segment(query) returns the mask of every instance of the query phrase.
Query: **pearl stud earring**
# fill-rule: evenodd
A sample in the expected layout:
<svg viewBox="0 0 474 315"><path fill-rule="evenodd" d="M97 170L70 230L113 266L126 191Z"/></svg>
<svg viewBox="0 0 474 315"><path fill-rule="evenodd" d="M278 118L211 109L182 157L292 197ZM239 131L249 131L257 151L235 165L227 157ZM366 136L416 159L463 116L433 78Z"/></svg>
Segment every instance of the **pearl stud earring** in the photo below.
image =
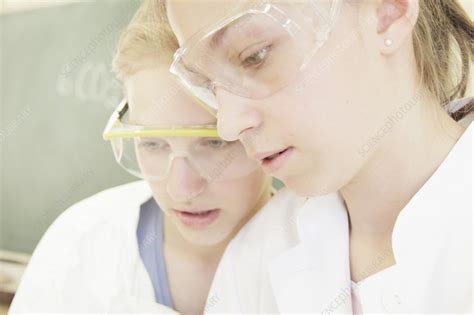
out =
<svg viewBox="0 0 474 315"><path fill-rule="evenodd" d="M385 41L385 45L388 47L390 47L393 43L391 39L386 39Z"/></svg>

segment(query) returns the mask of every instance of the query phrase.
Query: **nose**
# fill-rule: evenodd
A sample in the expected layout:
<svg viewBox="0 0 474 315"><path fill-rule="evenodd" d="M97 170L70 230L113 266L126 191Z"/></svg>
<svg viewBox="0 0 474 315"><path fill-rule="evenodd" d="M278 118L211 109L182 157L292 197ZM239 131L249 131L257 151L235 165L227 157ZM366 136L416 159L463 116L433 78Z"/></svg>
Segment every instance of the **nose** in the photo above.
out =
<svg viewBox="0 0 474 315"><path fill-rule="evenodd" d="M218 123L217 124L219 136L226 141L242 140L257 129L261 125L262 121L260 112L252 104L253 100L233 94L219 87L216 91L216 96L219 106L217 116Z"/></svg>
<svg viewBox="0 0 474 315"><path fill-rule="evenodd" d="M200 195L207 187L207 181L197 173L197 172L190 164L187 158L180 157L173 160L167 179L167 191L171 198L179 202L186 202Z"/></svg>

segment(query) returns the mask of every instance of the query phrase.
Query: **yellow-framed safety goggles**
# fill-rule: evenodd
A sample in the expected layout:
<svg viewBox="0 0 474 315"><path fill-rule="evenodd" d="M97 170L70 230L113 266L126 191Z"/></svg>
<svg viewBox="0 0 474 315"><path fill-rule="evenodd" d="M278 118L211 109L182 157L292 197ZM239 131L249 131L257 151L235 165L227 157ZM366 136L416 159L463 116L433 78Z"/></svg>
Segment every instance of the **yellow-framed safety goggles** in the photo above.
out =
<svg viewBox="0 0 474 315"><path fill-rule="evenodd" d="M239 141L229 142L219 138L216 125L160 126L143 126L128 123L129 105L124 98L111 116L103 133L103 139L111 143L116 161L128 172L140 178L155 181L164 180L169 174L176 158L183 158L187 160L187 167L191 168L195 175L202 177L209 181L227 180L242 177L257 169L259 164L247 157L244 147Z"/></svg>
<svg viewBox="0 0 474 315"><path fill-rule="evenodd" d="M180 126L175 126L167 128L160 126L143 126L131 124L124 121L124 118L128 112L129 108L127 100L123 99L110 118L104 130L103 135L103 140L110 140L120 138L147 137L181 137L185 136L192 137L218 137L217 126L213 125Z"/></svg>

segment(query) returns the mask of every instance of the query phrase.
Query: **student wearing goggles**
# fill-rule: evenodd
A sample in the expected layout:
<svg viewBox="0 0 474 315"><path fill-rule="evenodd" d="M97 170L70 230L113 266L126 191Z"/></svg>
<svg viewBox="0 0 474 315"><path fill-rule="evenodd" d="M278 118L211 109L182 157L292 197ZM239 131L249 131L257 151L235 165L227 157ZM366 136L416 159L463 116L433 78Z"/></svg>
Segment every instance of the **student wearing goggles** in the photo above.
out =
<svg viewBox="0 0 474 315"><path fill-rule="evenodd" d="M142 69L127 77L125 84L127 99L122 102L112 116L104 132L104 139L110 141L116 161L130 173L147 181L154 195L146 204L156 204L153 214L160 216L163 226L163 238L157 246L162 249L167 270L162 274L155 274L156 267L164 262L157 260L144 250L141 254L154 284L157 302L183 313L193 313L202 312L214 269L226 245L237 232L270 198L271 179L266 176L257 162L247 157L244 147L239 141L226 141L218 137L214 116L199 106L195 99L176 82L168 70L169 65L164 60L160 66ZM138 227L139 240L144 241L148 236L157 234L150 227L156 220L145 214L141 217ZM157 293L164 291L170 292L166 295Z"/></svg>
<svg viewBox="0 0 474 315"><path fill-rule="evenodd" d="M271 201L253 224L231 244L221 262L210 295L219 294L220 302L207 302L214 312L318 313L453 312L472 312L472 176L472 123L467 129L457 121L472 110L473 98L460 101L466 105L454 114L452 100L472 95L467 88L472 71L473 41L473 22L458 1L422 0L192 1L167 0L167 16L181 46L176 52L170 71L178 77L183 85L217 114L219 136L228 141L241 140L250 156L261 164L266 173L282 180L291 192L284 190ZM310 197L302 208L292 205L296 195Z"/></svg>
<svg viewBox="0 0 474 315"><path fill-rule="evenodd" d="M250 220L272 196L271 178L264 173L258 162L247 157L244 147L240 141L225 141L218 136L215 117L199 105L195 98L182 87L168 70L178 43L169 27L160 17L158 2L151 0L143 3L121 36L113 62L113 69L123 84L125 98L113 113L103 133L103 138L111 143L114 156L121 167L141 180L108 189L78 203L63 213L48 230L37 249L15 298L11 311L17 313L117 313L134 314L138 313L201 314L205 311L206 298L217 266L226 246L245 223Z"/></svg>

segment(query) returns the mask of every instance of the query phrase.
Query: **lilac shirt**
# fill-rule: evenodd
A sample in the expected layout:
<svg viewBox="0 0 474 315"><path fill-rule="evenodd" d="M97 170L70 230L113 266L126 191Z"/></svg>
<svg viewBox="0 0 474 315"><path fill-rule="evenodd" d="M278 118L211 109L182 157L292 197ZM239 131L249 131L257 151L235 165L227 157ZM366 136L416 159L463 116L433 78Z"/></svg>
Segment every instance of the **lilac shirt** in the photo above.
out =
<svg viewBox="0 0 474 315"><path fill-rule="evenodd" d="M154 288L155 300L158 303L169 307L174 308L170 292L163 249L163 212L152 197L141 205L139 220L137 228L137 236L140 255L152 282Z"/></svg>

